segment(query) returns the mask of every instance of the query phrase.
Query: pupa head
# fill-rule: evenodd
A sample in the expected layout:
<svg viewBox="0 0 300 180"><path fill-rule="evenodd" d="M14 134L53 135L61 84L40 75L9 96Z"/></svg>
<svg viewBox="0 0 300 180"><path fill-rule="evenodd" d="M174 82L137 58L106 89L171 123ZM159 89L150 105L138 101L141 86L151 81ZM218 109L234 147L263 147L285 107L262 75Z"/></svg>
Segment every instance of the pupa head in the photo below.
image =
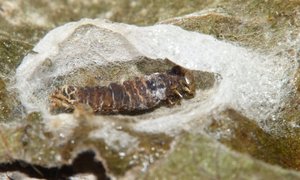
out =
<svg viewBox="0 0 300 180"><path fill-rule="evenodd" d="M170 71L171 76L172 75L176 75L179 76L178 84L176 89L177 89L182 96L187 99L192 98L195 96L195 79L192 71L184 68L178 65L174 65Z"/></svg>

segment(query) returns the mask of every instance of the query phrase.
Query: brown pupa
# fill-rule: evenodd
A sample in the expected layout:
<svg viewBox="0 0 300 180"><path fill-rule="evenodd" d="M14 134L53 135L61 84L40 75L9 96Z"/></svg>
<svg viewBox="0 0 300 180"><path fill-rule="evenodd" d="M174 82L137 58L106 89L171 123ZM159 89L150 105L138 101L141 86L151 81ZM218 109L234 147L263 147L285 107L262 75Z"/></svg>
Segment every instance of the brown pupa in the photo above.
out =
<svg viewBox="0 0 300 180"><path fill-rule="evenodd" d="M72 112L78 104L85 104L91 107L95 113L100 114L117 114L115 113L127 114L142 113L146 111L151 110L161 105L166 105L171 106L175 104L179 104L182 98L188 99L194 97L195 93L195 81L192 72L178 65L175 65L168 71L161 73L155 73L127 80L120 84L113 82L106 86L82 87L67 85L61 87L55 90L50 96L50 110L53 112Z"/></svg>

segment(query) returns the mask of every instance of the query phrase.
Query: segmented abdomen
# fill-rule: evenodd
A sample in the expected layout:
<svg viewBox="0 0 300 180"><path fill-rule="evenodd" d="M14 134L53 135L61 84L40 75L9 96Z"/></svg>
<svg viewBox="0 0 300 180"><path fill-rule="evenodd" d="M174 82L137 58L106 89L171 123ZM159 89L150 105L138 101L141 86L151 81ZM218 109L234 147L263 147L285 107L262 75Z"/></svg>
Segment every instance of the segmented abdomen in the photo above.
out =
<svg viewBox="0 0 300 180"><path fill-rule="evenodd" d="M112 83L107 86L87 87L75 87L76 91L74 94L77 103L81 103L88 104L95 112L104 114L107 113L130 112L140 111L147 110L151 109L156 106L162 101L166 99L166 89L170 86L171 82L169 75L162 73L156 73L149 76L137 77L133 80L128 80L123 82L123 84ZM69 88L73 88L70 85Z"/></svg>

